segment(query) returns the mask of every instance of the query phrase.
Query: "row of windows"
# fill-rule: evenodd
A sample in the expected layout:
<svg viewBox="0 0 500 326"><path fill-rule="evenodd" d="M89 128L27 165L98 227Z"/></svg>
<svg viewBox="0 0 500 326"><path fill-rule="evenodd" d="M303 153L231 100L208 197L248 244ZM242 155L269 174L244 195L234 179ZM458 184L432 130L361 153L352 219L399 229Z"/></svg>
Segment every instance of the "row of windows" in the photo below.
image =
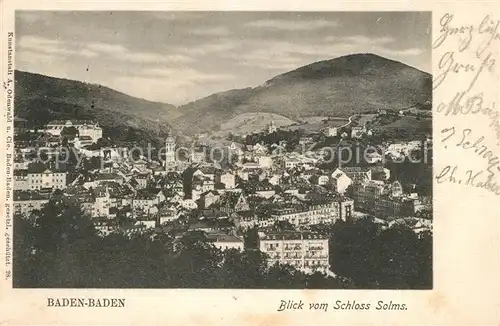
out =
<svg viewBox="0 0 500 326"><path fill-rule="evenodd" d="M66 181L65 179L53 179L50 181L57 183L62 183ZM31 180L33 184L34 183L43 183L42 180L34 179L36 180ZM46 185L48 186L49 184L50 183L46 181L45 184Z"/></svg>
<svg viewBox="0 0 500 326"><path fill-rule="evenodd" d="M31 188L31 189L35 190L36 189L48 188L63 189L65 188L65 185L55 185L52 187L47 187L47 186L45 187L36 185L32 185Z"/></svg>
<svg viewBox="0 0 500 326"><path fill-rule="evenodd" d="M65 176L67 174L65 173L46 173L42 174L33 173L29 174L28 175L32 178L36 178L47 177L51 175L54 177L54 176L59 177Z"/></svg>

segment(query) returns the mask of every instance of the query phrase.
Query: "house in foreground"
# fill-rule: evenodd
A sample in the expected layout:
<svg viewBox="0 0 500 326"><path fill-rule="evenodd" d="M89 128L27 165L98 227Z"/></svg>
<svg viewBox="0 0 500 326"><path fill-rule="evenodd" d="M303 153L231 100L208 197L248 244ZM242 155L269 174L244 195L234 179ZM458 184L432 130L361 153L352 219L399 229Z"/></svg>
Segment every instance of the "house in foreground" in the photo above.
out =
<svg viewBox="0 0 500 326"><path fill-rule="evenodd" d="M326 272L329 268L329 240L327 236L311 232L294 232L268 233L259 232L259 245L260 251L268 255L267 263L271 266L277 263L290 265L305 272L324 271Z"/></svg>

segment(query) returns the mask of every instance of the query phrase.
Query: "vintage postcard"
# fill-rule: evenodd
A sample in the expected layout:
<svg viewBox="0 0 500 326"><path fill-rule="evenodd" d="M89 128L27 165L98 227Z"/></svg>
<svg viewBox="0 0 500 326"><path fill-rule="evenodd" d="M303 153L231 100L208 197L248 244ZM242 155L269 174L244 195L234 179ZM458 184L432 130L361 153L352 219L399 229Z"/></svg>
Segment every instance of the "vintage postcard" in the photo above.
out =
<svg viewBox="0 0 500 326"><path fill-rule="evenodd" d="M2 121L0 209L2 223L0 325L139 325L143 324L174 325L499 325L499 277L500 114L498 105L500 84L500 2L465 3L451 2L358 2L327 5L318 1L234 3L219 1L181 2L2 2Z"/></svg>

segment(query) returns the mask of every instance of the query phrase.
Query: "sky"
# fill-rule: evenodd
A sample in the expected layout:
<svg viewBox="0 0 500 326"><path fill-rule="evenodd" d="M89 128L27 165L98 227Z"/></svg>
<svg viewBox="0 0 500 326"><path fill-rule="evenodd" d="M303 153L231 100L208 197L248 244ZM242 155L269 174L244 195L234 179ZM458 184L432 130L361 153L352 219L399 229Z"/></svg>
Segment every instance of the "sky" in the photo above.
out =
<svg viewBox="0 0 500 326"><path fill-rule="evenodd" d="M178 105L184 104L214 93L236 88L255 87L280 74L314 62L354 53L374 53L409 65L427 72L431 72L431 13L413 12L187 12L17 11L16 16L16 69L31 72L103 85L136 97Z"/></svg>

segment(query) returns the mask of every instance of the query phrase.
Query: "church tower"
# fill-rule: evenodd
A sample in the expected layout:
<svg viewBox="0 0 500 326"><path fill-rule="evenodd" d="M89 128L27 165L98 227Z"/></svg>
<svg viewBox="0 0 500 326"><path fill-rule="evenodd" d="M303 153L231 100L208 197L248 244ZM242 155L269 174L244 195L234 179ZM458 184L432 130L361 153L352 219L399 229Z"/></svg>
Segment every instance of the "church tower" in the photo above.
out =
<svg viewBox="0 0 500 326"><path fill-rule="evenodd" d="M171 165L176 162L176 146L174 137L168 136L165 141L165 165L166 169L168 169L170 165Z"/></svg>

